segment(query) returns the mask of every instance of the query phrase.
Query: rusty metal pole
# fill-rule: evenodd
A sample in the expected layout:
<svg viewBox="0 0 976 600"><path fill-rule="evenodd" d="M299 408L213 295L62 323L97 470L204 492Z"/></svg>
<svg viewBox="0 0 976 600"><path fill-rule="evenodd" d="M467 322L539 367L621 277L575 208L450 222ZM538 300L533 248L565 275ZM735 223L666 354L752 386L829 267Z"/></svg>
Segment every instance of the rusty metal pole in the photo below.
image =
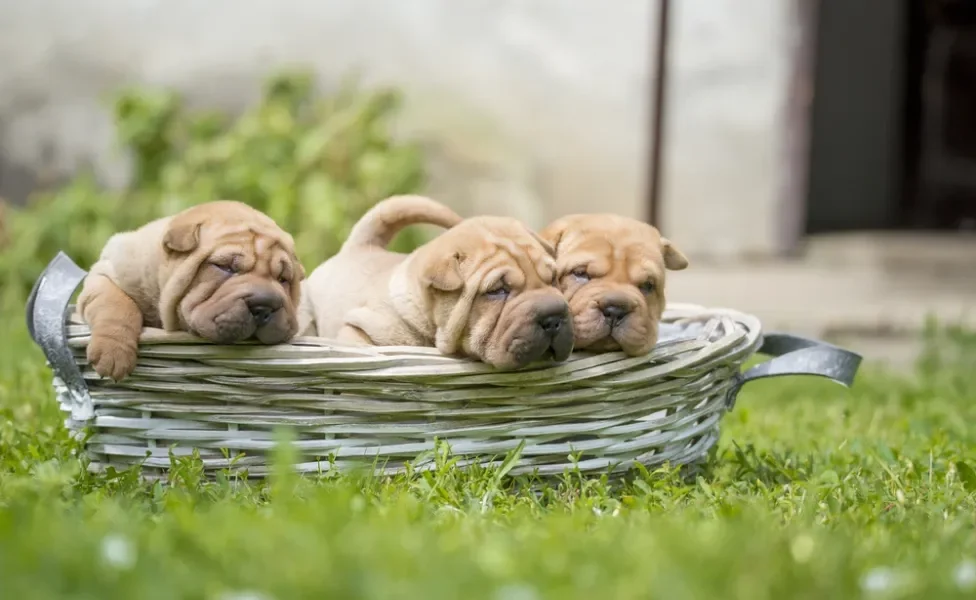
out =
<svg viewBox="0 0 976 600"><path fill-rule="evenodd" d="M655 29L656 34L655 47L653 88L652 92L654 100L651 122L651 143L649 151L648 208L650 223L661 223L660 193L662 157L663 149L667 68L667 60L670 8L670 0L658 0Z"/></svg>

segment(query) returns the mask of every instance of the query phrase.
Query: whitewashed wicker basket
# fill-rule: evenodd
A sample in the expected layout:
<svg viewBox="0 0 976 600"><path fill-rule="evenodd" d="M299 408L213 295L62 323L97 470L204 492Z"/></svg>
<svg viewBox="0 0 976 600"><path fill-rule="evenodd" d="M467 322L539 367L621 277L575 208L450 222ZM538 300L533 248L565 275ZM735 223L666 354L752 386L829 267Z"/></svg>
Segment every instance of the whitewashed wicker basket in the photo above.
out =
<svg viewBox="0 0 976 600"><path fill-rule="evenodd" d="M139 365L133 375L120 383L101 380L84 361L89 329L74 318L70 299L86 273L60 253L38 280L27 307L28 327L54 370L54 387L70 429L85 433L91 470L140 466L146 476L164 475L174 457L198 452L208 473L226 469L249 476L266 476L278 426L289 426L302 462L295 467L304 472L363 467L387 474L424 466L436 440L444 440L463 464L497 464L505 454L522 447L512 473L558 474L570 469L588 473L622 471L635 465L684 464L701 462L718 439L719 423L744 383L760 377L799 374L819 375L850 386L861 357L834 346L783 334L763 336L757 318L732 310L673 304L665 313L660 344L647 356L632 359L618 353L598 355L575 354L564 364L538 366L515 372L498 372L481 363L442 356L432 349L396 347L348 347L318 338L302 338L279 346L207 344L187 334L146 329L141 340ZM741 373L742 363L758 351L778 357Z"/></svg>

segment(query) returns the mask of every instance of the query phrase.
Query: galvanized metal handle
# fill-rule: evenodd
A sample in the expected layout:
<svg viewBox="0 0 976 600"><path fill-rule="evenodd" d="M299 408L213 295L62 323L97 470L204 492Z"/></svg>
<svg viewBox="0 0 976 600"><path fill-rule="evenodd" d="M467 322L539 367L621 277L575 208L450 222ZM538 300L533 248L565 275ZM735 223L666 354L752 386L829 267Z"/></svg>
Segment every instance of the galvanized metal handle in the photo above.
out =
<svg viewBox="0 0 976 600"><path fill-rule="evenodd" d="M26 309L27 328L32 338L44 353L69 402L73 419L79 421L88 420L94 416L93 404L83 376L68 345L65 328L70 301L79 284L84 280L87 273L62 252L60 253L50 262L36 282L28 298Z"/></svg>
<svg viewBox="0 0 976 600"><path fill-rule="evenodd" d="M848 387L852 385L862 359L859 354L819 341L784 333L764 334L763 344L758 352L775 358L757 365L740 374L735 385L729 392L727 403L728 410L733 409L739 391L748 382L764 378L783 376L805 375L822 377Z"/></svg>

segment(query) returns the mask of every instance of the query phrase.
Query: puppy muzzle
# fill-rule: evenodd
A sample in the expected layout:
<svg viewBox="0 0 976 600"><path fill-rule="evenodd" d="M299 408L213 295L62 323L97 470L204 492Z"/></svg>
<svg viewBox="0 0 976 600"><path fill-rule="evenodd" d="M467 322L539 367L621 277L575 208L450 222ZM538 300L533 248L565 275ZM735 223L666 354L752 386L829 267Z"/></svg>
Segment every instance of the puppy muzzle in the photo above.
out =
<svg viewBox="0 0 976 600"><path fill-rule="evenodd" d="M542 355L548 355L557 362L565 361L572 352L574 335L568 307L543 315L537 317L537 322L543 333L548 339L547 347L543 350Z"/></svg>
<svg viewBox="0 0 976 600"><path fill-rule="evenodd" d="M287 309L285 300L281 295L271 291L256 291L242 298L237 299L230 303L221 303L217 306L207 307L209 315L198 315L190 329L198 335L215 343L228 344L254 339L264 344L276 344L289 340L294 334L298 324L295 318Z"/></svg>
<svg viewBox="0 0 976 600"><path fill-rule="evenodd" d="M641 298L625 292L615 290L605 292L587 300L586 308L575 315L576 344L578 349L593 352L606 352L623 351L630 355L644 354L654 334L645 322L646 315Z"/></svg>
<svg viewBox="0 0 976 600"><path fill-rule="evenodd" d="M541 303L536 310L531 327L531 334L522 336L517 348L512 350L510 367L519 368L544 359L551 359L557 362L565 361L572 352L574 339L573 327L568 307L560 297L559 301Z"/></svg>
<svg viewBox="0 0 976 600"><path fill-rule="evenodd" d="M597 306L604 318L608 327L612 330L621 326L625 321L637 308L636 303L630 298L621 294L608 294L599 299Z"/></svg>

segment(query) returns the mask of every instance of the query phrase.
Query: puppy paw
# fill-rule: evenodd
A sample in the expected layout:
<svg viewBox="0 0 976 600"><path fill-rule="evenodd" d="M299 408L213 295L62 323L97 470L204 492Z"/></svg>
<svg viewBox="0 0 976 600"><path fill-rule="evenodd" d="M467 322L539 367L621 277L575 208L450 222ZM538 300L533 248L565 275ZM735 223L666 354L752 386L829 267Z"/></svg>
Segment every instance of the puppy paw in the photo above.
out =
<svg viewBox="0 0 976 600"><path fill-rule="evenodd" d="M109 337L93 335L87 347L87 358L92 367L100 376L119 381L131 374L135 368L137 360L137 349L135 345L123 342Z"/></svg>

